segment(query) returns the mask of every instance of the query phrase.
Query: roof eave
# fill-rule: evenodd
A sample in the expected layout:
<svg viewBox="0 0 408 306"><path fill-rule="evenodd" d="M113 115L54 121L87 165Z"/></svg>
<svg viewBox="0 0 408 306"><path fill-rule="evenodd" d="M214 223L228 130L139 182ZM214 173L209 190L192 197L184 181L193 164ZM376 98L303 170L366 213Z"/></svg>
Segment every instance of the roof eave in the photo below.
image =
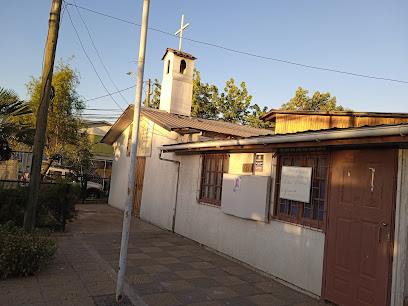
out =
<svg viewBox="0 0 408 306"><path fill-rule="evenodd" d="M172 152L201 151L222 150L226 148L231 149L241 149L245 146L263 147L284 146L290 147L300 143L306 144L309 146L322 146L325 142L332 141L338 141L339 144L353 143L358 144L363 139L372 139L365 142L382 144L384 143L401 142L408 143L408 128L408 124L402 125L392 125L372 127L365 127L344 129L332 130L327 130L277 135L251 138L247 139L225 140L202 142L196 142L187 144L165 145L160 148L164 152ZM374 143L372 140L375 138Z"/></svg>

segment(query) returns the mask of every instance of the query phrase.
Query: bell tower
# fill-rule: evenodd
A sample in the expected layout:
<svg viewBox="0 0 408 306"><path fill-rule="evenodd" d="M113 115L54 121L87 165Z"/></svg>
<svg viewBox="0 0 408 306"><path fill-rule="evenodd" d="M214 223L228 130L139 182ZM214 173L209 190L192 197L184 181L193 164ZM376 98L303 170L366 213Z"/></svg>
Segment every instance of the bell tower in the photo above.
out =
<svg viewBox="0 0 408 306"><path fill-rule="evenodd" d="M193 74L195 57L187 53L168 48L167 49L162 59L164 62L164 66L162 83L161 88L160 109L171 113L189 116L191 115L191 108L193 88Z"/></svg>

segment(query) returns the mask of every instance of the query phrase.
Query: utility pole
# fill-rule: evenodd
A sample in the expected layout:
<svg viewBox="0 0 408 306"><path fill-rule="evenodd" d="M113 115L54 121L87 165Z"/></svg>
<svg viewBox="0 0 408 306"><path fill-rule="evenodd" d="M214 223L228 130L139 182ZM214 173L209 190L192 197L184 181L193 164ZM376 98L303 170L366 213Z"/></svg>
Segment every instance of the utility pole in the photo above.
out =
<svg viewBox="0 0 408 306"><path fill-rule="evenodd" d="M146 100L146 106L149 107L150 107L150 95L152 94L151 89L151 80L149 77L148 82L148 90Z"/></svg>
<svg viewBox="0 0 408 306"><path fill-rule="evenodd" d="M139 53L138 68L136 90L134 111L133 124L131 148L131 158L128 177L128 195L124 215L121 245L116 293L116 301L121 302L123 298L123 289L127 258L128 242L130 227L132 205L134 185L134 179L137 156L138 133L139 131L140 113L142 96L144 68L148 21L150 0L143 0L143 10L141 31Z"/></svg>
<svg viewBox="0 0 408 306"><path fill-rule="evenodd" d="M53 0L52 5L49 22L49 27L45 58L43 70L40 101L37 117L35 138L34 141L32 163L29 187L29 196L25 212L24 221L24 226L25 230L30 231L34 228L35 224L36 211L40 188L42 158L46 132L48 111L53 73L54 62L58 36L62 0Z"/></svg>

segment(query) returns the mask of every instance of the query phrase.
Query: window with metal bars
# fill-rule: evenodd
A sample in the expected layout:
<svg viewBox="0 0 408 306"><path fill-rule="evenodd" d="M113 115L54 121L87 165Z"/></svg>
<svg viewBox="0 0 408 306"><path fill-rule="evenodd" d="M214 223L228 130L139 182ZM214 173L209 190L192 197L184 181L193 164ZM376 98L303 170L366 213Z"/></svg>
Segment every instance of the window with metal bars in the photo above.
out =
<svg viewBox="0 0 408 306"><path fill-rule="evenodd" d="M227 154L207 154L203 156L202 163L201 180L201 184L199 200L201 202L207 203L219 206L221 206L222 182L223 177L223 173L227 173L228 171L229 158Z"/></svg>
<svg viewBox="0 0 408 306"><path fill-rule="evenodd" d="M274 215L275 218L324 230L326 225L327 197L328 152L314 152L312 153L305 153L301 154L285 153L280 154L278 158L278 174L276 182L276 197ZM312 181L311 200L307 203L280 198L280 182L282 165L283 166L312 167Z"/></svg>

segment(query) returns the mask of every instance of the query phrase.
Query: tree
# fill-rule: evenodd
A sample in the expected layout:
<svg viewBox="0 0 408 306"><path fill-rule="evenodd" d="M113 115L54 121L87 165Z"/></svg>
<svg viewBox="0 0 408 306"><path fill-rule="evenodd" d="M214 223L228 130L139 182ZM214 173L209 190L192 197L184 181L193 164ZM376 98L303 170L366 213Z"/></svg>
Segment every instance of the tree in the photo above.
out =
<svg viewBox="0 0 408 306"><path fill-rule="evenodd" d="M218 89L216 86L201 82L200 72L196 69L194 69L193 86L193 93L191 111L191 116L199 117L205 119L217 119L219 114L218 105Z"/></svg>
<svg viewBox="0 0 408 306"><path fill-rule="evenodd" d="M0 87L0 161L9 159L11 156L12 146L18 144L18 143L31 144L32 138L34 131L33 127L29 124L25 123L22 118L23 116L32 112L28 104L20 99L17 93L11 90Z"/></svg>
<svg viewBox="0 0 408 306"><path fill-rule="evenodd" d="M309 91L305 90L300 86L296 92L295 97L288 102L282 105L280 109L289 110L307 110L320 111L318 110L327 111L347 111L351 109L345 109L342 105L336 106L336 97L331 97L329 92L325 93L321 93L318 91L315 92L312 98L307 95Z"/></svg>
<svg viewBox="0 0 408 306"><path fill-rule="evenodd" d="M268 111L268 107L266 106L262 109L256 104L255 104L249 107L252 111L251 110L247 116L246 115L245 121L247 125L257 128L267 128L271 127L271 122L269 121L265 122L259 118L263 115Z"/></svg>
<svg viewBox="0 0 408 306"><path fill-rule="evenodd" d="M85 106L78 93L77 88L79 84L79 73L69 65L72 58L67 63L61 59L55 68L53 76L52 85L54 89L53 97L50 102L48 116L45 147L44 154L50 159L55 159L56 156L61 157L64 165L72 167L81 162L85 167L89 161L91 154L91 144L88 136L84 131L85 127L80 118L82 111ZM28 90L30 97L30 103L35 115L30 118L34 123L39 106L41 91L41 78L37 78L31 77L31 81L27 85Z"/></svg>
<svg viewBox="0 0 408 306"><path fill-rule="evenodd" d="M247 123L245 119L248 116L249 112L250 103L252 99L252 95L249 95L244 82L241 83L240 87L237 87L233 78L231 78L226 84L224 91L220 96L218 104L219 110L221 114L221 120L228 122L245 125Z"/></svg>
<svg viewBox="0 0 408 306"><path fill-rule="evenodd" d="M151 98L149 105L150 108L159 109L160 101L161 90L161 86L158 80L159 79L154 79L154 83L152 84L154 87L152 100ZM146 98L143 103L144 106L146 106L147 102Z"/></svg>
<svg viewBox="0 0 408 306"><path fill-rule="evenodd" d="M252 126L258 128L265 128L270 127L271 123L266 121L266 123L258 118L268 111L266 106L262 110L257 104L251 105L252 96L248 94L246 87L245 82L241 83L240 87L236 87L234 79L227 81L223 93L219 94L218 88L214 85L210 85L202 82L200 72L194 68L193 83L193 91L191 111L191 116L207 119L220 120L239 124ZM160 92L161 88L156 78L155 81L156 86L150 107L155 108L159 108L160 96Z"/></svg>

